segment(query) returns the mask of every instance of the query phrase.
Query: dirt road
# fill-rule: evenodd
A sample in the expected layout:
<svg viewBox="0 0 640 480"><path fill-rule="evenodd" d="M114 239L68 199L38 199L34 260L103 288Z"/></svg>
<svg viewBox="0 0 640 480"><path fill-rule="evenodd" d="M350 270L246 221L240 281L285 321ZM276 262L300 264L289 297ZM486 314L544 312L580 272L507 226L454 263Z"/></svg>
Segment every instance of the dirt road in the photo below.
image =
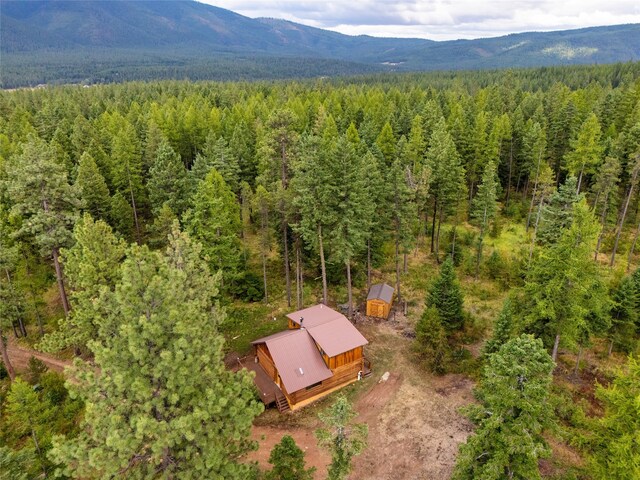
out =
<svg viewBox="0 0 640 480"><path fill-rule="evenodd" d="M14 368L18 371L25 370L28 366L29 359L33 356L44 362L51 370L62 372L64 368L72 364L71 360L62 360L49 355L25 348L17 345L13 339L9 339L7 349L10 360Z"/></svg>

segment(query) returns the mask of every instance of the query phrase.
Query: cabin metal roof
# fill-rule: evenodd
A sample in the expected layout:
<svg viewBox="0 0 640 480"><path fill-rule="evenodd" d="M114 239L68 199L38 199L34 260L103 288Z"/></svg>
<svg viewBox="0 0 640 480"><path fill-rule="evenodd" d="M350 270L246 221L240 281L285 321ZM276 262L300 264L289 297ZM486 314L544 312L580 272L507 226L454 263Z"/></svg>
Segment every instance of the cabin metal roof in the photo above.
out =
<svg viewBox="0 0 640 480"><path fill-rule="evenodd" d="M393 287L392 287L385 283L372 285L370 289L367 297L367 301L377 299L383 300L385 302L390 304L392 301L394 291Z"/></svg>
<svg viewBox="0 0 640 480"><path fill-rule="evenodd" d="M299 325L307 330L313 339L328 356L332 357L364 345L368 343L366 339L344 315L322 304L320 304L288 314L287 317Z"/></svg>
<svg viewBox="0 0 640 480"><path fill-rule="evenodd" d="M327 356L332 357L369 343L366 339L351 323L344 315L324 305L317 305L286 315L290 319L302 328L287 330L252 341L253 345L265 343L270 353L287 392L292 393L324 380L334 375L326 365L319 350L320 348Z"/></svg>
<svg viewBox="0 0 640 480"><path fill-rule="evenodd" d="M290 393L303 389L333 376L331 370L327 367L310 334L306 329L296 329L277 333L252 342L254 344L265 343L277 369L286 390Z"/></svg>

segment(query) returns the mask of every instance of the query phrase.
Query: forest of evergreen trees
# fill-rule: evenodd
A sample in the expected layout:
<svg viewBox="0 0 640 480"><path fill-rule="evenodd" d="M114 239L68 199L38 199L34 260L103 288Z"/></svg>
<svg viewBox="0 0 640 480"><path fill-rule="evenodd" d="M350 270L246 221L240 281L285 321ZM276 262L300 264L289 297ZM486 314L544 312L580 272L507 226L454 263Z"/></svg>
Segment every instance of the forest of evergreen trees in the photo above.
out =
<svg viewBox="0 0 640 480"><path fill-rule="evenodd" d="M508 292L501 312L477 339L485 338L477 370L479 403L467 412L478 428L460 451L454 479L540 478L538 460L548 454L545 432L562 426L578 431L585 468L567 478L632 479L640 476L640 371L637 360L640 322L640 64L493 72L443 73L264 83L163 82L25 89L0 93L0 306L1 387L0 466L12 478L251 478L259 473L241 458L252 447L248 437L253 419L263 410L246 372L233 373L224 366L226 306L280 300L288 309L310 305L309 283L322 303L347 303L350 318L358 301L353 290L370 285L372 270L390 262L398 309L405 307L407 257L420 249L440 264L440 275L423 294L427 305L415 327L416 349L426 370L440 374L459 370L461 346L472 322L460 290L459 278L491 280ZM589 418L564 415L549 400L560 350L581 355L599 341L608 354L629 355L610 384L596 387L600 413ZM34 361L25 374L12 367L7 342L77 358L68 381ZM526 246L507 257L485 245L511 225L526 237ZM348 470L333 466L334 478L344 478Z"/></svg>

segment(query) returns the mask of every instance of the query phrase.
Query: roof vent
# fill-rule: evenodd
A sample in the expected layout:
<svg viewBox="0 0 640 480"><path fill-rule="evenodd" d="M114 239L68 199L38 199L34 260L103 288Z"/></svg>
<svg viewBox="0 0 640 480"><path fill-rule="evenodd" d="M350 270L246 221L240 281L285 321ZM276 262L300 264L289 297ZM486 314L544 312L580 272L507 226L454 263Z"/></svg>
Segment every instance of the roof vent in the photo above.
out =
<svg viewBox="0 0 640 480"><path fill-rule="evenodd" d="M301 316L299 321L300 327L300 329L304 329L305 327L303 325L304 318L302 317Z"/></svg>
<svg viewBox="0 0 640 480"><path fill-rule="evenodd" d="M300 375L304 375L304 372L302 368L300 366L299 369L298 368Z"/></svg>

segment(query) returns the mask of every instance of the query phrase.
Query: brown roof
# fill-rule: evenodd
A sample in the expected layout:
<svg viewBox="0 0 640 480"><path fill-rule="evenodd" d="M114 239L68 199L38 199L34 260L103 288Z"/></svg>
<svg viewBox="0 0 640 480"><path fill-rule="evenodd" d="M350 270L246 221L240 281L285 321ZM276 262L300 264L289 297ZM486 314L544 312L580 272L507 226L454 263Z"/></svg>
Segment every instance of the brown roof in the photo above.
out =
<svg viewBox="0 0 640 480"><path fill-rule="evenodd" d="M368 295L367 300L378 299L382 300L389 304L393 302L392 301L394 291L393 287L392 287L385 283L379 284L372 285L369 291Z"/></svg>
<svg viewBox="0 0 640 480"><path fill-rule="evenodd" d="M326 365L307 329L296 329L277 333L252 342L253 344L265 343L273 359L281 379L288 393L292 393L329 378L333 375L331 371Z"/></svg>
<svg viewBox="0 0 640 480"><path fill-rule="evenodd" d="M321 304L291 313L286 316L294 322L302 325L309 333L313 339L328 356L332 357L368 343L366 339L353 325L344 315L322 304Z"/></svg>

